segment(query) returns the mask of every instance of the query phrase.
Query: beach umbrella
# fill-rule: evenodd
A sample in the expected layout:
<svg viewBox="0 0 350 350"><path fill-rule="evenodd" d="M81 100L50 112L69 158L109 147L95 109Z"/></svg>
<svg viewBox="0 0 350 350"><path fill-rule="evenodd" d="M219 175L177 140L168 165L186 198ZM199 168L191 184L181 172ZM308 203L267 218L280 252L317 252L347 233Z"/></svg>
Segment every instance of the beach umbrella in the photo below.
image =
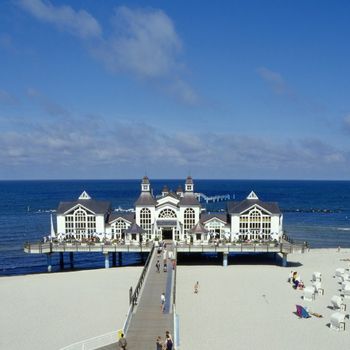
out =
<svg viewBox="0 0 350 350"><path fill-rule="evenodd" d="M54 228L53 219L52 214L50 215L51 219L50 217L51 221L51 227L50 238L51 240L55 238L56 238L56 236Z"/></svg>

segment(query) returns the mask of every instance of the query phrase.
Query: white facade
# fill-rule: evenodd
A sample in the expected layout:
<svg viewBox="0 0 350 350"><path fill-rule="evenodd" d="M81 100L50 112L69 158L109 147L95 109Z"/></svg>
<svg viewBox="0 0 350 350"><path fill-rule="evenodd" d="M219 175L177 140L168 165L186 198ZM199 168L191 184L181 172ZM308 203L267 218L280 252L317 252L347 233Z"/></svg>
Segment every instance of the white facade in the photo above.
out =
<svg viewBox="0 0 350 350"><path fill-rule="evenodd" d="M61 202L57 211L57 232L56 237L60 239L91 240L107 240L115 242L162 240L167 239L177 241L194 242L198 241L205 242L211 239L224 239L230 241L237 241L256 240L260 241L279 240L283 232L283 216L276 203L260 201L253 191L246 199L240 202L229 202L225 213L203 214L199 203L194 192L193 178L187 177L184 192L179 187L175 193L164 188L161 196L157 198L153 197L149 180L144 176L141 185L141 193L135 204L135 213L113 213L109 202L99 201L94 200L84 191L77 201L69 202Z"/></svg>

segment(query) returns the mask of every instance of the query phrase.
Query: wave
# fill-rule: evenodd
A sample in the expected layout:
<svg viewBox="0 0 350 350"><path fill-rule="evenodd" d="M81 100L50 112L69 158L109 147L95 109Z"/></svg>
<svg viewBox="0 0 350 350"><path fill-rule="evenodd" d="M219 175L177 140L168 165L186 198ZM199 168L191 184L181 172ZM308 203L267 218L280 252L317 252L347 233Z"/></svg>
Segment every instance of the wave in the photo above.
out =
<svg viewBox="0 0 350 350"><path fill-rule="evenodd" d="M339 213L343 212L342 209L336 209L318 208L283 208L282 211L284 212L303 213L319 213L326 214Z"/></svg>

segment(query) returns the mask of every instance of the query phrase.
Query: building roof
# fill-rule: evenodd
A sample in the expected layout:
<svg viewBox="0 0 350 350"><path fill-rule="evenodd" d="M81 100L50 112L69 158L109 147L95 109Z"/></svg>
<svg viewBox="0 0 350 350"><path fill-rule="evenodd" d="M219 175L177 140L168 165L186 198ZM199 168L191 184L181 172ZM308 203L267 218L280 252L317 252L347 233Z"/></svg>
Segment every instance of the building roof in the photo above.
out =
<svg viewBox="0 0 350 350"><path fill-rule="evenodd" d="M134 222L135 216L135 214L133 213L126 213L114 212L109 215L108 223L110 223L115 220L119 218L125 219L126 220L130 222Z"/></svg>
<svg viewBox="0 0 350 350"><path fill-rule="evenodd" d="M136 202L135 201L135 206L152 206L156 205L156 201L150 192L142 192Z"/></svg>
<svg viewBox="0 0 350 350"><path fill-rule="evenodd" d="M209 231L205 228L201 222L199 222L189 231L191 235L192 234L197 234L208 233Z"/></svg>
<svg viewBox="0 0 350 350"><path fill-rule="evenodd" d="M207 213L205 214L201 214L201 222L204 223L205 223L214 218L218 218L217 219L222 221L226 223L228 222L227 214L225 213Z"/></svg>
<svg viewBox="0 0 350 350"><path fill-rule="evenodd" d="M182 187L183 186L179 185L176 191L176 193L182 193L183 191Z"/></svg>
<svg viewBox="0 0 350 350"><path fill-rule="evenodd" d="M127 234L141 234L146 232L138 225L134 222L125 232Z"/></svg>
<svg viewBox="0 0 350 350"><path fill-rule="evenodd" d="M73 208L80 204L81 205L96 214L104 214L110 211L111 209L111 202L107 201L102 201L91 199L79 199L75 201L64 202L60 202L57 210L57 214L63 214Z"/></svg>
<svg viewBox="0 0 350 350"><path fill-rule="evenodd" d="M193 184L193 180L191 176L189 176L186 178L186 182L184 183L189 184Z"/></svg>
<svg viewBox="0 0 350 350"><path fill-rule="evenodd" d="M185 193L183 197L180 198L179 206L201 206L195 195L192 193Z"/></svg>
<svg viewBox="0 0 350 350"><path fill-rule="evenodd" d="M255 205L257 205L264 209L273 214L281 214L279 207L277 202L264 202L258 199L246 199L244 200L239 202L235 201L231 201L227 203L227 207L228 213L233 214L238 214L243 212L251 207Z"/></svg>

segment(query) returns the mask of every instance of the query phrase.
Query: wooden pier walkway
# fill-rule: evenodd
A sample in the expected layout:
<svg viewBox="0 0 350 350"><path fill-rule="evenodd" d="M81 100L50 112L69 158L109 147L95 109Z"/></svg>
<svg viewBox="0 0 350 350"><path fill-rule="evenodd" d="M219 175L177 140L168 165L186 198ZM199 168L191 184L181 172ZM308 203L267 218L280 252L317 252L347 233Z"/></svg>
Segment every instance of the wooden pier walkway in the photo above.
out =
<svg viewBox="0 0 350 350"><path fill-rule="evenodd" d="M174 328L173 325L173 316L172 309L174 274L170 260L167 261L167 272L163 272L163 258L162 253L159 259L161 266L160 273L156 272L157 250L155 249L150 260L150 264L138 304L135 309L126 335L126 339L128 344L128 350L154 350L156 347L156 337L161 335L163 342L165 338L165 332L168 331L173 335ZM164 313L161 310L161 301L160 296L164 291L166 298ZM116 343L100 348L104 350L112 350L120 349ZM167 244L167 251L173 250L172 244Z"/></svg>

